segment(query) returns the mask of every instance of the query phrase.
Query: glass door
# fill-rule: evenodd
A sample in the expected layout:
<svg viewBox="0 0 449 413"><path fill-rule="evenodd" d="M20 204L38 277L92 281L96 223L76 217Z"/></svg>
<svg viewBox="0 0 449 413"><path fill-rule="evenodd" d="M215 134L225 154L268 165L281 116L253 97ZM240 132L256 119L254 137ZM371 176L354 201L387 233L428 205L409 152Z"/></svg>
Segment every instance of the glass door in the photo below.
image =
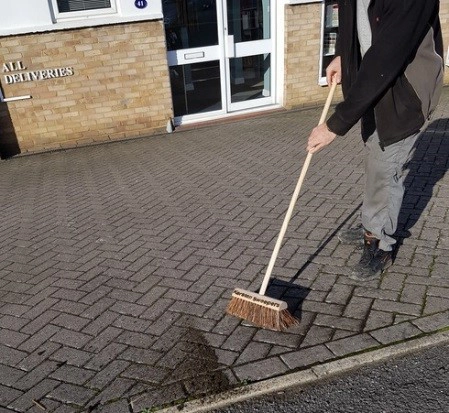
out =
<svg viewBox="0 0 449 413"><path fill-rule="evenodd" d="M223 82L224 70L222 62L223 24L222 25L221 7L217 7L217 0L162 0L167 49L174 114L175 118L191 115L220 111L224 109L225 104Z"/></svg>
<svg viewBox="0 0 449 413"><path fill-rule="evenodd" d="M271 58L273 49L273 42L271 30L272 23L270 0L225 0L227 23L225 30L227 30L226 41L227 73L228 86L227 91L227 106L229 111L237 110L260 106L274 103L273 95Z"/></svg>
<svg viewBox="0 0 449 413"><path fill-rule="evenodd" d="M270 0L162 0L163 12L175 123L180 123L181 120L222 114L274 103L272 70L271 66L273 49L272 28L273 17L270 12Z"/></svg>

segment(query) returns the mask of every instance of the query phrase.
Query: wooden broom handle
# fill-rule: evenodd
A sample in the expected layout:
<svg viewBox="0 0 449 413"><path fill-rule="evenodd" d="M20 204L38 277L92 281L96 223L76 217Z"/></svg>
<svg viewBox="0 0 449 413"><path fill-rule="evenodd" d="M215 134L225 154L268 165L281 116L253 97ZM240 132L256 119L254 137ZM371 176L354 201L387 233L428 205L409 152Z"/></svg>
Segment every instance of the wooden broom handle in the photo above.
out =
<svg viewBox="0 0 449 413"><path fill-rule="evenodd" d="M276 243L272 254L260 289L258 294L264 295L266 291L272 271L280 249L284 237L290 220L296 203L307 171L312 157L312 153L308 152L306 159L303 166L291 200L285 217ZM330 88L328 96L319 121L318 125L324 123L336 89L337 83L333 82Z"/></svg>

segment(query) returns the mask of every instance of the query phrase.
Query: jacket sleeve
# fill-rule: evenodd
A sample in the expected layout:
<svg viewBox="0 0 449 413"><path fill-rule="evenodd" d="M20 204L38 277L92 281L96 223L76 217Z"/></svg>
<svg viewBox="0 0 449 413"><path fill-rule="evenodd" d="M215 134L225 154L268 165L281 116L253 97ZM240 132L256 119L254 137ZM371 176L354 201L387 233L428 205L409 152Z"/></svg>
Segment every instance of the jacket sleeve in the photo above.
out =
<svg viewBox="0 0 449 413"><path fill-rule="evenodd" d="M359 121L369 108L375 105L376 103L401 74L412 59L424 36L430 28L431 17L438 12L439 0L386 0L383 2L382 15L372 15L372 45L365 55L363 59L355 80L347 92L344 101L337 105L334 114L328 119L327 124L330 130L339 135L344 135ZM346 47L342 43L339 47Z"/></svg>

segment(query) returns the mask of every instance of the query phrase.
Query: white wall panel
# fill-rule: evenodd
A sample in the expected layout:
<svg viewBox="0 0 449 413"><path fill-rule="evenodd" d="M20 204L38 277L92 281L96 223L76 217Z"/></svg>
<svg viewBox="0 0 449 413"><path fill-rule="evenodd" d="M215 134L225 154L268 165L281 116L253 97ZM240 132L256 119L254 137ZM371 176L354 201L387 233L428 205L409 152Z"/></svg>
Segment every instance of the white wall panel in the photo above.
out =
<svg viewBox="0 0 449 413"><path fill-rule="evenodd" d="M0 26L0 36L5 36L23 33L30 33L80 27L90 27L99 25L110 24L134 21L149 20L162 18L162 9L161 0L115 0L117 5L117 12L113 14L95 16L92 10L92 16L69 19L63 19L56 21L52 11L52 0L22 0L18 1L6 0L0 0L0 16L2 16L2 23ZM136 1L145 6L141 8L136 7Z"/></svg>

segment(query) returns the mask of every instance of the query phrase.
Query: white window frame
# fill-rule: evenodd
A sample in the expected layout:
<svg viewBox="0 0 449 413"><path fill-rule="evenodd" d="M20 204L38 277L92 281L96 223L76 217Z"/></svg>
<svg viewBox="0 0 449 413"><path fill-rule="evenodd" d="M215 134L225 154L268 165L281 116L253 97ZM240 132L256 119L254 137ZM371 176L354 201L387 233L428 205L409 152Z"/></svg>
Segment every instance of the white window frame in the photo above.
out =
<svg viewBox="0 0 449 413"><path fill-rule="evenodd" d="M80 11L66 12L60 13L58 7L57 0L51 0L53 11L54 17L56 21L63 21L68 20L102 17L100 16L115 14L117 13L117 7L116 0L110 0L111 6L110 8L103 8L86 10Z"/></svg>

